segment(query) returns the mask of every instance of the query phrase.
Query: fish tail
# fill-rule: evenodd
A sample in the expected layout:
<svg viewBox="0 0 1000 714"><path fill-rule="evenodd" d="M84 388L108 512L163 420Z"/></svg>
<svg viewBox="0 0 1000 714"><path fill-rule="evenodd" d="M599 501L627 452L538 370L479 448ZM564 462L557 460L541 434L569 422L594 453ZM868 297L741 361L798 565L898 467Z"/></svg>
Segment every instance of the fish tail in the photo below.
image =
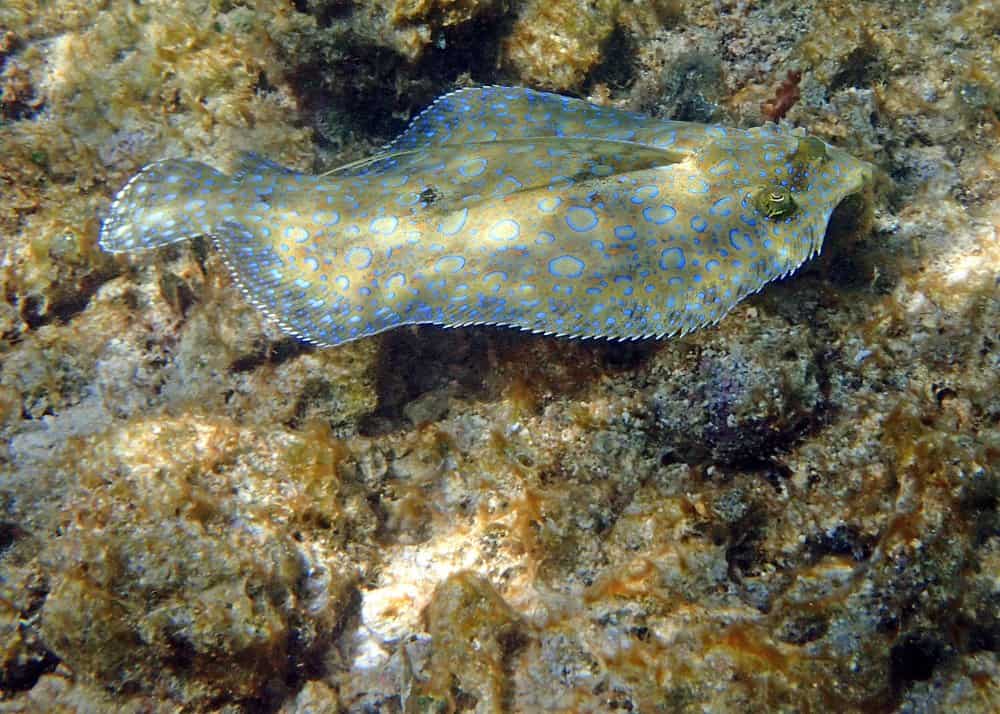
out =
<svg viewBox="0 0 1000 714"><path fill-rule="evenodd" d="M103 222L99 239L100 248L110 252L151 249L198 235L210 233L218 222L217 206L220 190L232 182L227 176L200 162L181 159L171 159L150 164L130 180L119 192L112 203L108 217Z"/></svg>

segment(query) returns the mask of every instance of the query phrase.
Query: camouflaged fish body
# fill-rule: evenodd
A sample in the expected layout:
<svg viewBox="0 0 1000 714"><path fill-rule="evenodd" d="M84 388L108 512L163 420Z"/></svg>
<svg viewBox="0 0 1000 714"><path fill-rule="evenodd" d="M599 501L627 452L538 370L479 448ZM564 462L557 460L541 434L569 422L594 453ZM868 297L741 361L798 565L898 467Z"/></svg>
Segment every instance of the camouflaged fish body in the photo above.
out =
<svg viewBox="0 0 1000 714"><path fill-rule="evenodd" d="M113 252L152 248L199 234L211 235L247 297L291 334L318 345L335 345L405 324L430 323L448 326L492 324L563 336L625 339L682 334L719 320L742 298L794 270L820 250L829 216L838 203L870 182L870 166L815 138L793 135L773 125L748 130L660 120L522 88L482 87L447 94L418 116L401 136L374 157L319 176L303 175L249 154L232 178L196 161L171 160L153 164L134 177L119 194L101 231L100 246Z"/></svg>

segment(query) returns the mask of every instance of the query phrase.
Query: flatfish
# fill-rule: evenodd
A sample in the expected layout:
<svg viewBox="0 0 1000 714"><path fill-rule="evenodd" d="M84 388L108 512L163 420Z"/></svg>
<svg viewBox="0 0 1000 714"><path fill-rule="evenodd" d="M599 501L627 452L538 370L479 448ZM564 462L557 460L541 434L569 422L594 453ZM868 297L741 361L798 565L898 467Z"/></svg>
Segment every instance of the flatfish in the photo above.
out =
<svg viewBox="0 0 1000 714"><path fill-rule="evenodd" d="M628 339L681 335L718 321L741 299L793 271L820 250L829 218L837 204L871 184L872 166L822 141L772 125L746 129L656 119L525 88L489 86L459 90L435 100L398 138L374 156L319 175L301 174L253 154L244 155L236 172L229 176L195 160L173 159L150 164L130 180L114 200L100 234L100 247L113 253L150 249L198 235L211 237L247 298L291 335L320 346L335 345L407 324L502 325L562 337Z"/></svg>

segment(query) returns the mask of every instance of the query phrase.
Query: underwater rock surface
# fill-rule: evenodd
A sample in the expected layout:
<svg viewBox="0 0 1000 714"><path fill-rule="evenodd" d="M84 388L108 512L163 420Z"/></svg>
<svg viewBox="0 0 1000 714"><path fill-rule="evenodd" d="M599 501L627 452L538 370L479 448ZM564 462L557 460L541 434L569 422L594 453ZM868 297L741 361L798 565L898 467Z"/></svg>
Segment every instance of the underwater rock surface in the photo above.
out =
<svg viewBox="0 0 1000 714"><path fill-rule="evenodd" d="M1000 705L1000 515L1000 167L995 3L724 3L447 0L106 2L9 0L0 14L0 711L414 711L995 711ZM186 156L226 168L246 149L314 173L372 153L437 94L478 82L556 89L608 106L669 118L746 126L781 119L875 164L882 173L870 227L856 205L834 215L821 257L738 306L721 325L680 339L623 344L559 340L487 328L406 328L327 351L288 339L242 299L220 258L202 240L138 257L112 258L96 247L111 196L135 170L155 159Z"/></svg>

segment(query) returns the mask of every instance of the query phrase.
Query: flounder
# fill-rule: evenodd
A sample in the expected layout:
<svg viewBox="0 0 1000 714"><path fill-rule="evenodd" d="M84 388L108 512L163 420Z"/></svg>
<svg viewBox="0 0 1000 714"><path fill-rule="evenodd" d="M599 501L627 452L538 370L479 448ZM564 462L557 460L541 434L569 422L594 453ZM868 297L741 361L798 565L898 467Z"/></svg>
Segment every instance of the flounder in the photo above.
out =
<svg viewBox="0 0 1000 714"><path fill-rule="evenodd" d="M791 133L775 125L744 129L656 119L531 89L491 86L459 90L438 99L377 155L319 175L304 175L249 153L232 177L192 160L165 160L146 167L120 190L101 229L100 246L110 252L150 249L197 235L210 236L248 299L292 335L318 345L336 345L403 325L427 323L453 327L478 324L501 325L558 336L630 339L679 335L719 321L736 303L769 282L791 273L820 250L829 218L837 204L871 184L871 166L818 139Z"/></svg>

